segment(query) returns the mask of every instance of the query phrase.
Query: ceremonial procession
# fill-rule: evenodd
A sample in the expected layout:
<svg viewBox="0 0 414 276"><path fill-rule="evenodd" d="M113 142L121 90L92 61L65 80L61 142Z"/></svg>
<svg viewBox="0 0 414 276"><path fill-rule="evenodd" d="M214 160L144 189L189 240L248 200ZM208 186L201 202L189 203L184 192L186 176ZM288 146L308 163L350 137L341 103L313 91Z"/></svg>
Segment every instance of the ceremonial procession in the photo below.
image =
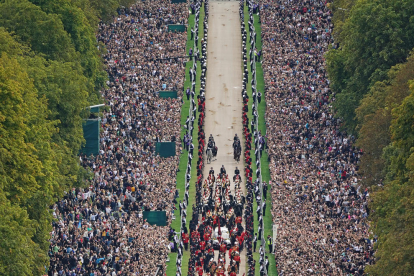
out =
<svg viewBox="0 0 414 276"><path fill-rule="evenodd" d="M0 7L0 276L414 276L414 271L414 123L414 0L203 0L2 0Z"/></svg>

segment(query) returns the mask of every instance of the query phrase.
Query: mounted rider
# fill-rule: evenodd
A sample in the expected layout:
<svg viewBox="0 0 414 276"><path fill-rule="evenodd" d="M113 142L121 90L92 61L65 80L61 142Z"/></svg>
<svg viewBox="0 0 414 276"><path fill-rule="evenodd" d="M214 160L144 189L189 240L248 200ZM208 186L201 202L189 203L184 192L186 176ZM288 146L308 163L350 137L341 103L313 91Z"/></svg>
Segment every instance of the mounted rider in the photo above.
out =
<svg viewBox="0 0 414 276"><path fill-rule="evenodd" d="M235 181L236 177L239 176L240 176L240 169L239 171L238 167L236 167L234 172L235 174L233 178L233 181Z"/></svg>
<svg viewBox="0 0 414 276"><path fill-rule="evenodd" d="M216 157L217 155L218 148L217 148L213 137L212 134L210 134L208 143L208 147L210 147L212 149L213 157Z"/></svg>
<svg viewBox="0 0 414 276"><path fill-rule="evenodd" d="M234 149L240 147L241 147L241 145L239 137L237 136L237 132L234 137L233 148Z"/></svg>
<svg viewBox="0 0 414 276"><path fill-rule="evenodd" d="M207 151L210 150L214 151L213 150L214 146L214 142L210 140L209 139L207 146Z"/></svg>
<svg viewBox="0 0 414 276"><path fill-rule="evenodd" d="M213 148L217 145L215 145L214 136L213 138L212 134L210 134L208 142L209 146L211 143L211 147Z"/></svg>
<svg viewBox="0 0 414 276"><path fill-rule="evenodd" d="M240 160L241 150L241 143L239 138L236 133L234 137L234 139L233 146L232 144L234 153L234 159L238 161L237 162Z"/></svg>

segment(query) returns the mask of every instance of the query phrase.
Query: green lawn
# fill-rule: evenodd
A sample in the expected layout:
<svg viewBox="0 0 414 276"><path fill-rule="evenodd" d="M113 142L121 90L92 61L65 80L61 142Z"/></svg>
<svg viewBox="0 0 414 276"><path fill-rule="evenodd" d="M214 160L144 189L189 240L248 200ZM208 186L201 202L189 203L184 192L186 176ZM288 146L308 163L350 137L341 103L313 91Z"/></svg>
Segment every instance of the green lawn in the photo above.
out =
<svg viewBox="0 0 414 276"><path fill-rule="evenodd" d="M180 157L179 167L179 171L176 177L176 186L179 191L179 197L177 200L176 209L174 212L176 219L172 221L171 226L175 231L180 232L180 224L179 201L184 199L185 189L185 175L187 166L188 152L184 148ZM190 101L187 101L185 91L187 87L191 87L191 82L189 76L189 71L193 64L192 59L186 63L183 97L184 102L181 108L181 138L182 140L187 130L182 126L184 126L186 119L189 114ZM190 14L188 20L187 40L186 47L186 54L188 54L190 48L194 48L194 40L191 39L191 28L194 28L195 15ZM167 276L175 276L176 270L176 264L175 264L177 253L169 253L169 257L170 261L167 265L166 272ZM182 270L187 269L188 265L185 265L186 254L184 251L184 256L183 261ZM196 166L192 165L192 171L195 171L195 167ZM188 214L188 209L187 212L187 219L191 218ZM191 194L191 185L189 191ZM191 203L191 197L188 202ZM193 131L193 134L198 132ZM194 144L196 148L196 143L194 143ZM187 263L188 261L188 255L187 257ZM195 160L193 157L193 162Z"/></svg>
<svg viewBox="0 0 414 276"><path fill-rule="evenodd" d="M259 123L259 129L263 136L266 132L265 113L266 109L266 105L264 91L265 86L264 82L263 71L261 63L256 62L256 70L257 90L262 93L261 102L258 107ZM249 120L251 121L253 118L251 111L253 99L252 98L252 89L250 82L252 77L250 67L249 50L250 52L250 38L248 30L248 25L249 13L246 4L244 9L245 21L245 25L247 32L247 41L246 45L247 49L248 66L249 76L249 82L247 86L247 92L249 96ZM268 185L268 189L266 203L266 210L264 220L264 236L273 235L272 230L271 202L270 193L270 188ZM264 150L260 159L261 161L261 166L262 180L269 184L270 174L268 156ZM258 51L261 50L262 45L261 38L261 25L258 16L254 14L254 26L257 34L255 43ZM277 276L277 271L274 256L268 252L268 248L266 245L266 256L268 256L270 264L269 267L268 275L273 276ZM259 253L255 253L252 255L256 261L255 275L259 276ZM254 229L258 228L257 214L256 213L257 203L255 200L253 205L254 215ZM252 168L254 172L256 171L256 162L254 154L254 144L252 150L252 157L253 161ZM258 243L256 252L260 246L260 240ZM252 181L256 180L255 174Z"/></svg>
<svg viewBox="0 0 414 276"><path fill-rule="evenodd" d="M194 153L192 163L190 187L189 190L189 201L187 209L187 221L186 225L188 229L193 212L192 205L193 203L194 205L196 192L195 183L197 179L197 172L196 168L198 152L198 113L194 123L193 137ZM174 214L177 219L172 222L171 227L178 231L180 230L179 200L184 200L185 188L185 175L187 166L188 152L184 148L180 158L179 171L177 174L177 181L176 185L180 192L176 207ZM191 87L191 82L189 76L189 69L193 66L193 62L187 62L183 97L184 101L181 112L181 125L183 126L189 113L190 102L186 100L185 91L187 87ZM188 54L190 48L194 48L194 40L191 40L191 29L194 25L195 15L190 15L188 19L188 33L186 50ZM175 276L176 270L176 266L175 264L177 253L169 253L170 262L167 265L166 272L167 276ZM199 43L198 47L201 53L201 38L204 37L204 29L203 25L204 17L204 5L200 8L199 35ZM184 250L182 262L182 275L187 275L188 269L188 263L190 256L190 252ZM196 96L198 96L201 85L200 81L201 71L201 65L199 61L197 63ZM185 135L186 129L182 126L181 137L182 139ZM197 105L197 100L195 100L195 101Z"/></svg>

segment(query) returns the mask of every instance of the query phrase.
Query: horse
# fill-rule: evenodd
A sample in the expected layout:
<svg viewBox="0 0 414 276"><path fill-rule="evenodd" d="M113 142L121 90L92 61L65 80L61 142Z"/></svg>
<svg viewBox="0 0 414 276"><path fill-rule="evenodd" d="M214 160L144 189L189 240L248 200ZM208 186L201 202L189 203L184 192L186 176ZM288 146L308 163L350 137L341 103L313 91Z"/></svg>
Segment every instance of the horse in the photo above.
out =
<svg viewBox="0 0 414 276"><path fill-rule="evenodd" d="M216 158L218 150L217 146L215 146L212 151L213 157L215 157Z"/></svg>
<svg viewBox="0 0 414 276"><path fill-rule="evenodd" d="M211 148L209 148L206 150L207 160L207 164L210 164L212 160L213 156L213 154Z"/></svg>
<svg viewBox="0 0 414 276"><path fill-rule="evenodd" d="M241 176L239 175L234 175L233 180L235 182L236 188L239 184L240 185L241 180Z"/></svg>
<svg viewBox="0 0 414 276"><path fill-rule="evenodd" d="M240 145L236 145L234 148L234 158L238 163L240 160L241 153L241 149Z"/></svg>

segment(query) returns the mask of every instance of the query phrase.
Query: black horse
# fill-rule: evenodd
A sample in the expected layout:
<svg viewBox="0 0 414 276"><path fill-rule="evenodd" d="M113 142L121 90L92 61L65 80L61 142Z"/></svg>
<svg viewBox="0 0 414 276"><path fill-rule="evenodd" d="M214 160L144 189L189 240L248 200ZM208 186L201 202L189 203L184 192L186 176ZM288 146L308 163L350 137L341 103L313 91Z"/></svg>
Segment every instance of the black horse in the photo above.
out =
<svg viewBox="0 0 414 276"><path fill-rule="evenodd" d="M235 143L233 147L234 153L234 159L238 162L240 161L241 151L241 147L240 143Z"/></svg>

